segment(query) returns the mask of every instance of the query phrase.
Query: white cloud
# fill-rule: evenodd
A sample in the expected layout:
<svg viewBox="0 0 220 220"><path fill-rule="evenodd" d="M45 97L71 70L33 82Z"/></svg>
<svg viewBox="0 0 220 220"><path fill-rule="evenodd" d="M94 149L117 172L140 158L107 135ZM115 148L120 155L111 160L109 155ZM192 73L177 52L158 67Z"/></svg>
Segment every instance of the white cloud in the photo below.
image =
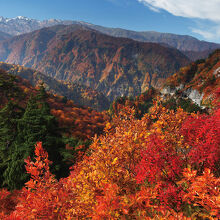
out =
<svg viewBox="0 0 220 220"><path fill-rule="evenodd" d="M202 36L206 39L208 40L212 40L219 39L220 37L220 25L215 25L213 26L212 26L204 28L191 28L192 32L198 34Z"/></svg>
<svg viewBox="0 0 220 220"><path fill-rule="evenodd" d="M210 39L211 40L215 38L216 36L215 37L214 33L209 31L196 28L192 28L192 32L198 34L202 36L206 39Z"/></svg>
<svg viewBox="0 0 220 220"><path fill-rule="evenodd" d="M220 0L137 0L142 3L143 3L151 9L158 11L158 10L163 9L176 16L180 16L189 18L193 18L206 19L217 22L220 22Z"/></svg>

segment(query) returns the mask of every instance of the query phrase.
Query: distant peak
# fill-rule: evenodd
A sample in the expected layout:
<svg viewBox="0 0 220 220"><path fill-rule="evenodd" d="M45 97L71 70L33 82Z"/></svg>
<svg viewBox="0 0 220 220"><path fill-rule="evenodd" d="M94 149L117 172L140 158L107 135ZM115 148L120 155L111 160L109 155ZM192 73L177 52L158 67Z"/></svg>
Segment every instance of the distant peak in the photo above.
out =
<svg viewBox="0 0 220 220"><path fill-rule="evenodd" d="M26 20L31 20L29 18L22 16L18 16L13 19Z"/></svg>
<svg viewBox="0 0 220 220"><path fill-rule="evenodd" d="M26 17L22 16L18 16L14 18L5 18L2 16L0 16L0 22L7 22L5 23L12 21L22 21L20 20L25 21L29 21L34 19L30 19Z"/></svg>
<svg viewBox="0 0 220 220"><path fill-rule="evenodd" d="M77 22L83 25L88 25L92 26L93 24L87 22L81 21L79 21Z"/></svg>
<svg viewBox="0 0 220 220"><path fill-rule="evenodd" d="M0 22L5 20L3 16L0 16Z"/></svg>
<svg viewBox="0 0 220 220"><path fill-rule="evenodd" d="M51 18L53 19L48 19L49 22L61 22L63 20L57 19L55 19Z"/></svg>

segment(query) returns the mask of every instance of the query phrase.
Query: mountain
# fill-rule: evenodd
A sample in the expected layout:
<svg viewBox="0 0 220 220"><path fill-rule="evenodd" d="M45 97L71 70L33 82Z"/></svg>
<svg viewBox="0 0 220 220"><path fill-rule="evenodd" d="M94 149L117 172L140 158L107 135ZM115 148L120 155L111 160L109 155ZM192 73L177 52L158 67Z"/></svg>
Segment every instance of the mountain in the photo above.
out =
<svg viewBox="0 0 220 220"><path fill-rule="evenodd" d="M212 107L213 103L212 102L215 97L215 93L219 90L220 86L220 50L216 50L206 59L202 59L192 63L186 67L180 68L180 70L169 78L167 80L162 91L163 95L178 95L184 98L189 98L194 101L197 105L204 107Z"/></svg>
<svg viewBox="0 0 220 220"><path fill-rule="evenodd" d="M100 91L112 101L116 97L126 95L136 95L141 93L151 86L160 87L168 76L170 76L181 67L189 63L189 59L176 49L166 47L153 43L145 43L136 41L126 38L117 38L106 35L88 28L82 25L73 25L67 26L61 25L45 28L23 35L16 36L9 40L0 43L0 60L8 63L12 63L22 65L33 68L43 73L56 79L76 83L90 87L95 90Z"/></svg>
<svg viewBox="0 0 220 220"><path fill-rule="evenodd" d="M34 31L42 28L56 25L60 24L67 25L71 24L75 24L77 22L71 21L65 21L54 19L52 19L41 21L35 19L31 19L23 16L19 16L14 18L5 18L1 16L0 17L0 31L2 31L11 35L18 35Z"/></svg>
<svg viewBox="0 0 220 220"><path fill-rule="evenodd" d="M102 33L112 36L117 37L128 38L139 41L144 42L149 42L158 43L172 47L173 47L181 51L191 59L194 60L207 57L209 53L213 52L213 50L220 48L220 44L210 43L212 42L201 41L193 37L186 35L179 35L167 33L163 33L152 31L144 31L140 32L118 28L112 28L100 26L85 22L79 21L64 20L52 19L41 21L21 16L14 18L8 18L0 17L0 30L11 35L18 35L30 32L46 27L57 25L67 25L76 24L81 25L90 29L96 30Z"/></svg>
<svg viewBox="0 0 220 220"><path fill-rule="evenodd" d="M197 60L196 62L193 62L187 66L183 67L176 73L167 79L163 87L163 89L159 90L151 88L145 92L138 96L134 97L120 97L113 101L108 112L112 115L117 114L126 106L135 109L135 117L140 118L155 104L153 100L157 100L160 96L160 103L168 109L176 111L180 107L185 111L190 113L195 112L205 113L208 114L220 104L220 50L216 50L206 59Z"/></svg>
<svg viewBox="0 0 220 220"><path fill-rule="evenodd" d="M148 42L159 43L163 45L172 47L177 49L184 53L187 56L192 60L196 60L198 59L207 57L208 55L216 49L220 48L220 44L205 41L201 41L193 37L186 35L179 35L168 33L162 33L154 31L144 31L140 32L122 29L120 28L109 28L101 26L91 24L87 23L81 23L84 25L108 35L116 37L130 38L131 39L143 42Z"/></svg>
<svg viewBox="0 0 220 220"><path fill-rule="evenodd" d="M120 28L108 28L96 25L88 24L89 23L84 23L84 25L99 31L106 34L117 37L130 38L138 41L147 42L162 43L160 44L168 45L182 51L201 51L212 50L216 49L220 47L220 44L213 43L204 41L201 41L193 37L186 35L179 35L168 33L162 33L154 31L146 31L140 32L122 29Z"/></svg>
<svg viewBox="0 0 220 220"><path fill-rule="evenodd" d="M7 71L7 73L19 76L27 80L34 86L38 86L42 84L42 82L46 90L53 94L55 94L66 97L66 99L74 100L73 101L74 103L81 106L85 106L90 107L99 111L103 110L108 109L110 104L108 100L102 93L95 91L90 88L74 83L68 83L63 81L57 80L45 75L38 71L32 69L17 65L9 64L1 62L0 63L0 69Z"/></svg>
<svg viewBox="0 0 220 220"><path fill-rule="evenodd" d="M0 32L0 41L3 41L11 38L12 36L8 34L1 31Z"/></svg>

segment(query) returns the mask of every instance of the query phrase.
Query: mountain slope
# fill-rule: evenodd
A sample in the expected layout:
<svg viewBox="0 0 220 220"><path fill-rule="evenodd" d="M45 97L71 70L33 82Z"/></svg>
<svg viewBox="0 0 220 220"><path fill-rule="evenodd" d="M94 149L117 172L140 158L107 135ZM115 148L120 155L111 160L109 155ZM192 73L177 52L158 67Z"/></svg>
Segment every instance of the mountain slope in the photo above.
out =
<svg viewBox="0 0 220 220"><path fill-rule="evenodd" d="M122 29L120 28L109 28L91 24L87 23L82 23L85 25L91 28L99 31L105 34L116 37L130 38L131 39L143 42L149 42L160 43L160 44L169 46L177 49L184 53L187 56L192 60L196 60L198 59L207 57L208 55L216 49L220 48L220 44L205 41L201 41L193 37L186 35L179 35L168 33L163 33L152 31L146 31L140 32Z"/></svg>
<svg viewBox="0 0 220 220"><path fill-rule="evenodd" d="M220 48L220 44L210 43L212 42L201 41L193 37L186 35L179 35L167 33L163 33L152 31L141 31L143 32L134 31L118 28L110 28L92 24L80 21L76 21L64 20L53 19L41 21L35 19L31 19L21 16L14 18L8 18L0 17L0 30L11 35L18 35L30 32L46 27L57 25L67 25L76 24L81 25L90 29L96 30L105 34L116 37L130 38L131 39L143 42L151 42L158 43L172 47L173 47L181 51L191 59L194 60L201 58L205 58L211 52L216 49Z"/></svg>
<svg viewBox="0 0 220 220"><path fill-rule="evenodd" d="M219 44L211 43L212 42L201 41L193 37L186 35L179 35L168 33L162 33L154 31L144 31L140 32L122 29L120 28L109 28L91 24L87 23L82 23L85 25L89 27L99 31L106 34L117 37L129 38L140 41L145 42L150 42L166 44L182 51L200 51L211 50L219 48L220 46Z"/></svg>
<svg viewBox="0 0 220 220"><path fill-rule="evenodd" d="M199 105L210 107L212 105L212 101L215 95L215 93L220 87L220 50L215 50L205 61L204 59L196 61L189 65L180 69L180 71L176 73L172 76L168 78L162 91L163 94L179 94L183 97L188 97L192 100Z"/></svg>
<svg viewBox="0 0 220 220"><path fill-rule="evenodd" d="M10 39L12 36L8 34L1 31L0 32L0 41L2 41Z"/></svg>
<svg viewBox="0 0 220 220"><path fill-rule="evenodd" d="M70 100L64 100L62 97L48 93L47 103L50 105L51 113L58 119L60 128L68 135L73 136L84 139L92 138L96 134L100 134L103 130L108 119L106 115L98 112L90 108L86 108L75 104ZM31 85L28 80L22 79L21 77L12 75L1 69L0 70L0 110L10 99L17 103L20 107L25 108L30 97L31 96L35 96L38 92L38 88Z"/></svg>
<svg viewBox="0 0 220 220"><path fill-rule="evenodd" d="M66 97L66 98L74 101L74 103L78 105L90 107L99 111L103 110L108 109L108 108L110 104L108 100L103 94L81 85L74 83L67 83L63 81L59 81L43 74L40 72L32 69L17 65L9 64L1 62L0 63L0 69L2 69L6 71L11 74L19 76L27 80L34 86L38 86L42 84L42 82L47 91L54 94L60 95Z"/></svg>
<svg viewBox="0 0 220 220"><path fill-rule="evenodd" d="M189 61L182 53L175 49L162 46L158 44L137 42L126 38L117 38L105 35L80 25L64 26L60 25L48 28L44 28L40 30L27 34L18 36L6 41L0 43L0 59L5 62L19 64L36 69L56 79L78 83L85 85L102 92L111 100L118 96L127 95L137 95L144 91L151 86L160 87L166 78L178 70L181 66L185 66Z"/></svg>

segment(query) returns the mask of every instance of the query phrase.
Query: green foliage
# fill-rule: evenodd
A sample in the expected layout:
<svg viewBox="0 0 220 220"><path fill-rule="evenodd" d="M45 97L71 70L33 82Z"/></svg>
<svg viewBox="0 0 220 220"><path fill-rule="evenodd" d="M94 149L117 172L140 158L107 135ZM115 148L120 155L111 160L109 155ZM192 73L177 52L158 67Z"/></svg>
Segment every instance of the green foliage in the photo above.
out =
<svg viewBox="0 0 220 220"><path fill-rule="evenodd" d="M148 112L149 108L153 105L153 100L156 96L158 92L155 88L151 87L151 88L147 90L143 93L139 95L136 97L119 97L114 101L112 102L110 106L109 111L111 115L118 114L120 111L122 106L128 106L135 109L135 117L139 119L142 118L143 115Z"/></svg>
<svg viewBox="0 0 220 220"><path fill-rule="evenodd" d="M30 97L24 113L14 104L10 101L0 112L0 123L1 127L0 132L0 166L1 170L0 177L0 182L1 186L4 186L11 190L22 187L29 176L25 173L24 160L29 156L33 157L34 153L34 144L38 141L44 141L44 148L49 152L49 159L54 162L51 165L51 171L55 174L58 179L68 175L69 171L69 166L66 162L68 158L64 158L63 154L66 145L59 129L57 120L50 112L50 107L46 101L47 95L42 85L37 95Z"/></svg>
<svg viewBox="0 0 220 220"><path fill-rule="evenodd" d="M21 147L21 148L15 145L12 152L10 152L9 157L7 163L7 167L4 172L3 175L4 179L3 184L3 186L8 188L10 190L18 189L22 188L22 187L29 177L29 176L25 171L24 163L24 159L27 158L30 153L30 149L26 149L23 147Z"/></svg>
<svg viewBox="0 0 220 220"><path fill-rule="evenodd" d="M193 103L192 102L190 99L186 99L180 98L178 101L177 105L179 106L185 111L190 113L195 112L202 112L202 110L197 104Z"/></svg>
<svg viewBox="0 0 220 220"><path fill-rule="evenodd" d="M62 103L66 104L68 100L66 96L65 95L62 99Z"/></svg>
<svg viewBox="0 0 220 220"><path fill-rule="evenodd" d="M67 174L67 170L63 169L60 163L62 161L62 157L59 151L65 148L65 144L62 139L62 137L58 129L58 124L55 117L50 113L50 108L46 101L46 93L42 88L39 94L35 97L31 97L27 105L26 111L23 116L18 122L18 143L16 143L26 149L31 149L31 157L34 151L33 146L38 140L44 142L44 148L49 152L49 159L54 162L51 166L52 172L56 174L57 178L59 178L63 175Z"/></svg>
<svg viewBox="0 0 220 220"><path fill-rule="evenodd" d="M19 87L14 83L16 79L16 77L12 75L8 75L4 70L0 69L0 92L2 92L3 96L9 99L14 98L22 98L22 93Z"/></svg>
<svg viewBox="0 0 220 220"><path fill-rule="evenodd" d="M187 83L191 81L195 75L198 69L198 66L196 64L192 64L190 68L185 76L184 82L185 81Z"/></svg>
<svg viewBox="0 0 220 220"><path fill-rule="evenodd" d="M6 105L5 107L0 110L0 186L4 186L4 178L3 173L5 176L4 172L8 169L8 164L11 159L12 161L11 155L13 151L14 146L14 142L17 136L17 123L18 119L22 116L23 112L23 109L19 107L19 106L11 101L9 101Z"/></svg>
<svg viewBox="0 0 220 220"><path fill-rule="evenodd" d="M63 150L61 153L63 157L63 160L64 162L69 164L72 165L76 163L80 156L84 155L86 151L89 147L91 145L91 141L89 140L84 141L76 137L64 137L64 141L67 147L68 146L70 147L68 148Z"/></svg>

